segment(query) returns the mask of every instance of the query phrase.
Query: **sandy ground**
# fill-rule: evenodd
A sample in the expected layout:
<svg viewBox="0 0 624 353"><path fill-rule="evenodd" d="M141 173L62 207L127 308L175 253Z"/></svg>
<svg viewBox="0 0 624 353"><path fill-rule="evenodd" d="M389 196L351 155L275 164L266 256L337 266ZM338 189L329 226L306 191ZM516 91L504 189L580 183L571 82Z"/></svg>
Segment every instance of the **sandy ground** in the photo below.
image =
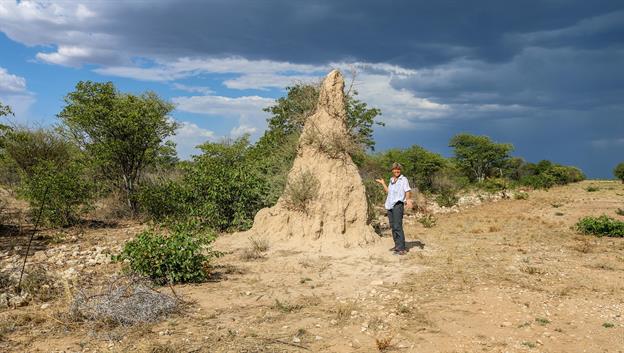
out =
<svg viewBox="0 0 624 353"><path fill-rule="evenodd" d="M407 256L393 256L388 249L394 244L388 235L371 246L350 248L302 247L295 241L268 244L270 249L259 259L244 259L243 252L251 246L250 240L240 235L222 235L214 246L226 254L215 261L213 280L204 284L175 286L175 292L190 303L183 313L170 316L160 323L128 328L110 328L63 321L62 313L69 299L59 298L46 310L37 305L0 311L0 322L13 324L0 341L0 351L23 352L417 352L624 352L624 239L583 236L574 231L573 226L582 216L606 214L624 221L614 210L624 207L624 184L612 181L586 181L581 183L530 193L529 200L503 200L465 209L458 213L437 215L437 226L426 229L412 218L406 218L405 225L410 251ZM127 225L114 229L89 229L77 242L86 246L120 244L141 229L136 225ZM95 282L119 270L119 264L101 264L90 274ZM594 184L601 189L591 193L584 189ZM50 242L47 247L61 246Z"/></svg>

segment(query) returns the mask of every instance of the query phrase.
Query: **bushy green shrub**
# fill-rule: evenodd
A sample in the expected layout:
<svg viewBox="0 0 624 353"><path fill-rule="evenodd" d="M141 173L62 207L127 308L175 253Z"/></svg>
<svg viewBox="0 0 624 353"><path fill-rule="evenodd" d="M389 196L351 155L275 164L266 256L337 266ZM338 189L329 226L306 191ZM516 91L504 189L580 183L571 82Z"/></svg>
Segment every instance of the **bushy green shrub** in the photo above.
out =
<svg viewBox="0 0 624 353"><path fill-rule="evenodd" d="M530 187L534 189L548 189L555 185L555 178L548 174L541 174L537 175L529 175L525 176L520 179L520 184L526 186Z"/></svg>
<svg viewBox="0 0 624 353"><path fill-rule="evenodd" d="M620 180L624 183L624 162L621 163L620 163L614 168L613 172L615 177Z"/></svg>
<svg viewBox="0 0 624 353"><path fill-rule="evenodd" d="M93 186L85 176L85 165L76 146L72 144L64 138L53 131L41 129L37 130L20 129L13 130L5 136L4 149L7 164L13 166L19 175L18 195L30 201L31 213L35 213L44 204L42 216L44 221L53 226L70 226L79 220L81 213L87 210L91 203Z"/></svg>
<svg viewBox="0 0 624 353"><path fill-rule="evenodd" d="M139 197L142 209L152 218L157 221L166 221L192 219L204 225L220 231L236 229L245 229L251 226L255 212L268 205L267 201L272 186L255 163L249 158L250 147L247 136L234 141L225 141L218 143L207 143L200 146L203 153L194 157L193 161L183 166L182 170L183 176L177 181L165 181L145 187Z"/></svg>
<svg viewBox="0 0 624 353"><path fill-rule="evenodd" d="M522 168L525 170L525 175L520 178L520 184L531 187L535 189L547 189L557 185L563 185L574 182L578 182L584 180L585 176L579 168L560 165L547 160L543 160L536 164L528 163Z"/></svg>
<svg viewBox="0 0 624 353"><path fill-rule="evenodd" d="M585 188L585 190L588 192L595 192L600 190L600 188L594 185L590 185Z"/></svg>
<svg viewBox="0 0 624 353"><path fill-rule="evenodd" d="M588 216L581 219L577 222L576 227L578 231L584 234L590 234L598 236L619 237L624 237L624 222L612 218L606 215L602 215L597 217Z"/></svg>
<svg viewBox="0 0 624 353"><path fill-rule="evenodd" d="M75 161L61 167L51 162L40 162L31 169L31 174L24 178L18 193L30 202L31 214L36 214L42 205L42 219L52 226L67 226L75 224L83 213L91 206L92 187L84 177L83 167Z"/></svg>
<svg viewBox="0 0 624 353"><path fill-rule="evenodd" d="M207 267L211 259L218 255L207 247L214 239L215 235L191 232L184 225L177 228L172 229L169 235L164 235L153 230L148 230L141 233L134 239L126 243L121 253L114 258L118 260L128 260L129 270L148 277L158 284L200 282L206 280L209 274Z"/></svg>
<svg viewBox="0 0 624 353"><path fill-rule="evenodd" d="M432 186L433 190L437 193L436 201L440 206L447 207L452 207L458 202L459 198L457 195L458 192L461 188L459 184L452 175L444 172L438 172L433 178Z"/></svg>
<svg viewBox="0 0 624 353"><path fill-rule="evenodd" d="M508 190L511 186L509 180L504 178L486 178L485 180L477 184L477 188L478 187L489 192L496 192Z"/></svg>

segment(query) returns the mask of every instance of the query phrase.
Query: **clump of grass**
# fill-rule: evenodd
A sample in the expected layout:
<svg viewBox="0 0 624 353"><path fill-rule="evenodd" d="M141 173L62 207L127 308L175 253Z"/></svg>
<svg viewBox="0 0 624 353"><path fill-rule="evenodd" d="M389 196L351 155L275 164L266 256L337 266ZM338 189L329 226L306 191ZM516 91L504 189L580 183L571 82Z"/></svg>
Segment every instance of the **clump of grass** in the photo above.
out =
<svg viewBox="0 0 624 353"><path fill-rule="evenodd" d="M521 268L521 271L530 275L536 275L543 274L544 272L543 270L537 267L533 266L525 266Z"/></svg>
<svg viewBox="0 0 624 353"><path fill-rule="evenodd" d="M526 346L530 348L535 348L536 346L536 344L532 342L528 341L524 341L523 343L522 341L522 345Z"/></svg>
<svg viewBox="0 0 624 353"><path fill-rule="evenodd" d="M554 208L558 208L564 205L560 203L551 203L551 206Z"/></svg>
<svg viewBox="0 0 624 353"><path fill-rule="evenodd" d="M351 312L355 310L357 308L356 307L355 303L351 302L346 302L348 303L340 303L335 309L336 320L339 322L345 322L349 320L351 316Z"/></svg>
<svg viewBox="0 0 624 353"><path fill-rule="evenodd" d="M275 302L273 306L273 309L277 310L283 313L291 313L302 309L303 305L297 303L293 303L283 302L275 298Z"/></svg>
<svg viewBox="0 0 624 353"><path fill-rule="evenodd" d="M606 322L601 325L605 328L613 328L615 325L612 323Z"/></svg>
<svg viewBox="0 0 624 353"><path fill-rule="evenodd" d="M59 285L58 287L59 280L51 275L42 267L36 267L24 276L21 290L30 294L34 298L44 302L51 300L59 296L61 292Z"/></svg>
<svg viewBox="0 0 624 353"><path fill-rule="evenodd" d="M555 215L558 216L562 216L565 214L562 212L555 212Z"/></svg>
<svg viewBox="0 0 624 353"><path fill-rule="evenodd" d="M379 352L385 352L389 350L393 347L392 341L395 335L392 335L388 336L379 338L375 338L376 346Z"/></svg>
<svg viewBox="0 0 624 353"><path fill-rule="evenodd" d="M581 219L576 223L576 230L583 234L612 237L624 237L624 222L612 218L606 215L602 215L597 217L588 216Z"/></svg>
<svg viewBox="0 0 624 353"><path fill-rule="evenodd" d="M551 322L548 319L544 318L543 318L537 317L539 318L535 318L535 321L539 324L543 326L548 324Z"/></svg>
<svg viewBox="0 0 624 353"><path fill-rule="evenodd" d="M594 246L594 244L588 239L584 239L580 241L580 242L573 246L573 249L579 252L584 253L589 253L593 250Z"/></svg>
<svg viewBox="0 0 624 353"><path fill-rule="evenodd" d="M437 223L437 218L432 214L425 214L418 219L418 222L422 224L425 228L430 228L434 227Z"/></svg>
<svg viewBox="0 0 624 353"><path fill-rule="evenodd" d="M592 185L590 185L585 188L585 190L588 192L595 192L600 190L600 188L596 186Z"/></svg>
<svg viewBox="0 0 624 353"><path fill-rule="evenodd" d="M514 199L519 200L527 200L529 198L529 194L527 192L522 191L514 193Z"/></svg>
<svg viewBox="0 0 624 353"><path fill-rule="evenodd" d="M249 238L250 246L243 249L242 254L241 252L240 258L245 261L249 261L257 259L264 258L266 252L269 248L269 242L265 239L258 239L251 237Z"/></svg>
<svg viewBox="0 0 624 353"><path fill-rule="evenodd" d="M411 308L408 305L404 304L399 304L397 307L397 312L401 314L408 314L411 312Z"/></svg>
<svg viewBox="0 0 624 353"><path fill-rule="evenodd" d="M284 191L284 199L285 205L288 209L305 213L308 213L310 202L317 198L320 187L320 183L317 177L313 173L308 170L305 170L294 175L288 182Z"/></svg>
<svg viewBox="0 0 624 353"><path fill-rule="evenodd" d="M359 147L350 135L342 133L338 131L333 131L323 134L314 126L310 126L304 133L302 141L303 143L313 147L333 159L343 159L343 160L349 156L353 155L359 151Z"/></svg>

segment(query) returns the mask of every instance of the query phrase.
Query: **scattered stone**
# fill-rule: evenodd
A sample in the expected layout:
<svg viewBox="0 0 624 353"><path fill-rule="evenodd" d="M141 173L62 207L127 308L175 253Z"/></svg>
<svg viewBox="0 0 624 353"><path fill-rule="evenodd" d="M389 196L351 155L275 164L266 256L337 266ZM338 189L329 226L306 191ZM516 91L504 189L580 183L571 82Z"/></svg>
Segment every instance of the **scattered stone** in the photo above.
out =
<svg viewBox="0 0 624 353"><path fill-rule="evenodd" d="M295 336L292 341L295 343L300 343L301 341L301 339L299 337Z"/></svg>
<svg viewBox="0 0 624 353"><path fill-rule="evenodd" d="M42 304L40 308L43 310L44 310L50 307L50 304L46 303Z"/></svg>
<svg viewBox="0 0 624 353"><path fill-rule="evenodd" d="M374 280L376 281L372 281L370 284L374 286L378 286L383 285L384 281L383 283L383 280Z"/></svg>

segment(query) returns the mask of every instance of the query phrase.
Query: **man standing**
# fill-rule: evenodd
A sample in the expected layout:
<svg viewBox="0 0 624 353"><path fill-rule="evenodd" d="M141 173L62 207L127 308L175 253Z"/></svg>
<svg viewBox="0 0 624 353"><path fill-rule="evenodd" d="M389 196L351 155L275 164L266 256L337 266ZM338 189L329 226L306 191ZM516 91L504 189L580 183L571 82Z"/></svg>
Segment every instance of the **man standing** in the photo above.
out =
<svg viewBox="0 0 624 353"><path fill-rule="evenodd" d="M406 203L408 208L412 208L411 191L407 178L401 174L402 165L396 162L391 165L392 176L387 186L384 179L376 179L376 181L382 185L387 193L385 208L387 211L389 221L392 231L393 238L395 246L390 250L393 250L395 255L405 255L407 251L405 244L405 237L402 222L404 211L404 206Z"/></svg>

